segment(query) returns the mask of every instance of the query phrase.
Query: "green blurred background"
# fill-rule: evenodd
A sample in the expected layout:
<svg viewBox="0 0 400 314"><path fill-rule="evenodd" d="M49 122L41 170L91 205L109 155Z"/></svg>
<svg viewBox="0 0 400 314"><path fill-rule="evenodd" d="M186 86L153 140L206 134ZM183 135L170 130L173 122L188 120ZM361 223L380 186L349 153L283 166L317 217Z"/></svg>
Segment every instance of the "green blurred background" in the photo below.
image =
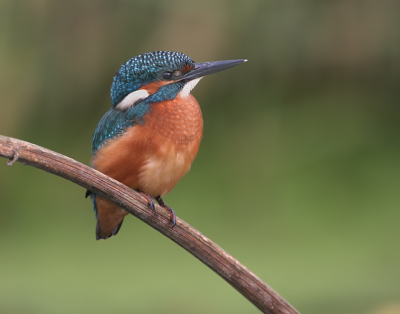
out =
<svg viewBox="0 0 400 314"><path fill-rule="evenodd" d="M249 63L202 80L193 92L202 107L205 123L203 143L191 171L165 199L178 215L232 254L303 313L338 313L389 314L400 313L400 194L398 188L400 177L400 87L400 2L396 0L289 1L232 1L224 0L180 1L32 1L0 0L0 134L23 139L56 151L88 164L92 135L98 121L110 106L109 89L114 75L120 65L135 55L154 50L182 51L197 62L247 58ZM0 313L258 313L257 309L224 281L188 253L134 217L128 217L117 237L96 243L94 212L83 188L58 177L18 163L9 168L4 159L0 168Z"/></svg>

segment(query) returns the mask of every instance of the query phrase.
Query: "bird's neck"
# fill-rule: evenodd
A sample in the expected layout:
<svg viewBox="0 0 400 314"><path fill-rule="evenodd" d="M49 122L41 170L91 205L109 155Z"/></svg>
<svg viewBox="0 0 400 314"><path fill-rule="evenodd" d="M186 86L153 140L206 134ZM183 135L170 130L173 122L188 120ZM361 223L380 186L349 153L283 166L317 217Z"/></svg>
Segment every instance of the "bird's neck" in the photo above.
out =
<svg viewBox="0 0 400 314"><path fill-rule="evenodd" d="M139 89L146 91L149 95L146 102L153 103L177 99L183 99L189 96L191 90L195 87L202 77L189 81L179 81L171 83L168 83L164 81L157 82L146 84Z"/></svg>
<svg viewBox="0 0 400 314"><path fill-rule="evenodd" d="M151 95L145 100L149 103L155 103L172 100L176 98L177 96L185 86L185 83L181 81L171 83L167 84L163 82L152 83L145 85L139 89L145 90Z"/></svg>

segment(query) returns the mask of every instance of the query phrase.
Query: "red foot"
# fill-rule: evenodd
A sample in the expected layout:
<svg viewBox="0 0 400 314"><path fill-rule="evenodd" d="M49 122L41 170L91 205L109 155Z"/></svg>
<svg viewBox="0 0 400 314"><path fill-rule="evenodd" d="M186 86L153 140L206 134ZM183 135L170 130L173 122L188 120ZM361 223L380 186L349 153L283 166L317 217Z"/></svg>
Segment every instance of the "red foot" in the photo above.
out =
<svg viewBox="0 0 400 314"><path fill-rule="evenodd" d="M138 191L139 193L145 197L148 202L148 205L149 209L153 210L154 212L155 208L155 204L153 200L147 193L140 191Z"/></svg>
<svg viewBox="0 0 400 314"><path fill-rule="evenodd" d="M172 223L172 229L176 224L176 215L173 209L165 204L161 197L160 196L156 196L158 197L155 197L160 206L167 210L170 214L171 219Z"/></svg>

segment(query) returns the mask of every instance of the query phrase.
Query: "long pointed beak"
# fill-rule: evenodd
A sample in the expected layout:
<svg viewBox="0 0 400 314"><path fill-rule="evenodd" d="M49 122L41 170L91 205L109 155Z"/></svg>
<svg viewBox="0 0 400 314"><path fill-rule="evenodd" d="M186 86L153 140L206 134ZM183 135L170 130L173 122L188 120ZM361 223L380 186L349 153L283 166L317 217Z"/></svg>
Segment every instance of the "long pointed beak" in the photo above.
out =
<svg viewBox="0 0 400 314"><path fill-rule="evenodd" d="M249 61L245 59L240 59L238 60L234 60L216 61L200 63L195 63L195 69L186 74L182 79L185 80L190 80L219 72L230 68L236 66L240 64Z"/></svg>

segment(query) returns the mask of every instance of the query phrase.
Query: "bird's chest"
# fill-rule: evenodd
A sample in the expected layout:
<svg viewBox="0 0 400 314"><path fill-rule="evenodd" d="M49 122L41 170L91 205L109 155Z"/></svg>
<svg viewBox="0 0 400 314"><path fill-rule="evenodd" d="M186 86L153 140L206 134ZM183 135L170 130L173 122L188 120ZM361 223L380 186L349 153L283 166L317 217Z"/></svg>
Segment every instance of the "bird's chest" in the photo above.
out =
<svg viewBox="0 0 400 314"><path fill-rule="evenodd" d="M148 144L144 163L140 170L139 177L139 181L140 189L153 196L164 195L172 189L185 173L189 171L192 163L197 154L202 136L203 126L203 121L199 105L192 95L190 95L184 98L177 99L156 104L144 118L145 122L141 127Z"/></svg>
<svg viewBox="0 0 400 314"><path fill-rule="evenodd" d="M200 108L195 98L190 93L187 97L181 98L176 98L173 100L161 102L153 105L149 112L144 118L144 128L143 132L147 132L153 143L159 146L168 145L176 146L177 149L184 149L196 142L201 140L203 128L203 122Z"/></svg>

